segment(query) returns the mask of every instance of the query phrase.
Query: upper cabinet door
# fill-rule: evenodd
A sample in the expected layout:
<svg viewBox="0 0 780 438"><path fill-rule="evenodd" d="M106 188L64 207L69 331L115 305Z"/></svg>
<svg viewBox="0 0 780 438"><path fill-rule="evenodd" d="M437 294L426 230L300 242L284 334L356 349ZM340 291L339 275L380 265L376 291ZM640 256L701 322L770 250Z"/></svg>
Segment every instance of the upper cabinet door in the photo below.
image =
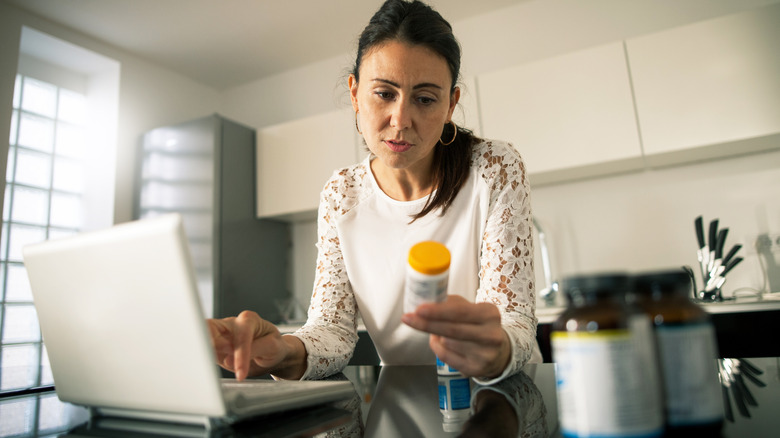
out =
<svg viewBox="0 0 780 438"><path fill-rule="evenodd" d="M335 170L352 164L359 160L353 113L351 110L339 110L264 128L258 131L257 140L257 216L266 218L271 217L287 219L305 218L309 219L315 216L319 201L319 195L326 182Z"/></svg>
<svg viewBox="0 0 780 438"><path fill-rule="evenodd" d="M626 43L644 149L652 165L654 156L667 153L669 162L685 161L685 154L690 159L710 158L778 146L778 140L766 139L767 135L780 133L780 3L770 6L631 39ZM746 142L732 143L743 139L753 139Z"/></svg>
<svg viewBox="0 0 780 438"><path fill-rule="evenodd" d="M642 164L639 140L624 47L621 41L610 44L481 75L476 78L484 137L511 141L523 156L529 172L531 182L535 184L640 168Z"/></svg>

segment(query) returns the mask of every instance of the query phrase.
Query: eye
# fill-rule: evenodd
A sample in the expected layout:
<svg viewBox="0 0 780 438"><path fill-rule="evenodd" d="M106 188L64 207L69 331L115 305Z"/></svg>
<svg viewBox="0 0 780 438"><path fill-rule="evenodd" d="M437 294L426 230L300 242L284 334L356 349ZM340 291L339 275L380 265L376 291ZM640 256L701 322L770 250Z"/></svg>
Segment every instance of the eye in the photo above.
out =
<svg viewBox="0 0 780 438"><path fill-rule="evenodd" d="M434 104L438 100L432 97L425 96L421 96L417 99L420 104L427 106Z"/></svg>
<svg viewBox="0 0 780 438"><path fill-rule="evenodd" d="M394 98L394 94L390 91L381 90L377 90L376 92L375 90L375 95L384 100L391 100Z"/></svg>

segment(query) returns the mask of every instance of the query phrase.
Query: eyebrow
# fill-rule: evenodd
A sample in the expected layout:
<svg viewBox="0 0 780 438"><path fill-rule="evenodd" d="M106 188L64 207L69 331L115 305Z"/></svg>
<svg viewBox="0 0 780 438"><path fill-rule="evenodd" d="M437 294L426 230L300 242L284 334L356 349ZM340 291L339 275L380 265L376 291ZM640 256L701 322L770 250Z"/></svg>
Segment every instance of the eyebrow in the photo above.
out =
<svg viewBox="0 0 780 438"><path fill-rule="evenodd" d="M431 88L442 89L440 85L433 83L421 83L414 86L413 89L427 88ZM380 78L376 78L372 80L375 82L382 82L397 88L402 88L399 84L389 80Z"/></svg>

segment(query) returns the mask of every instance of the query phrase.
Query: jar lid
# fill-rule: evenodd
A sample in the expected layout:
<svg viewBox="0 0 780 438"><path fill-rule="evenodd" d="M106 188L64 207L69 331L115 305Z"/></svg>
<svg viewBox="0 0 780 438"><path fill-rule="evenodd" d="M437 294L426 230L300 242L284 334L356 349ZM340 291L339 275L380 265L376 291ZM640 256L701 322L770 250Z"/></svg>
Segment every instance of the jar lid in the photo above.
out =
<svg viewBox="0 0 780 438"><path fill-rule="evenodd" d="M669 270L641 273L634 276L633 281L633 288L637 293L648 294L659 292L678 292L689 293L692 284L690 275L682 269L671 269Z"/></svg>
<svg viewBox="0 0 780 438"><path fill-rule="evenodd" d="M423 274L432 275L437 275L443 273L449 268L450 262L450 253L446 246L436 241L424 241L416 244L409 250L408 263L414 270Z"/></svg>
<svg viewBox="0 0 780 438"><path fill-rule="evenodd" d="M576 275L565 277L562 282L562 288L565 294L570 297L586 295L606 295L623 294L630 288L630 276L626 273L605 273L582 275Z"/></svg>

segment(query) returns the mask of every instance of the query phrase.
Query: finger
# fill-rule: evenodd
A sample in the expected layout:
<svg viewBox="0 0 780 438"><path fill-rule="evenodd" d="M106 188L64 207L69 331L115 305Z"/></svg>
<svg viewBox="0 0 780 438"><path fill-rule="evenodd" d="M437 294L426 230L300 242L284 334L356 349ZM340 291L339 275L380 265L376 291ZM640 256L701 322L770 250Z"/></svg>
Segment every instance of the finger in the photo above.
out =
<svg viewBox="0 0 780 438"><path fill-rule="evenodd" d="M208 319L207 324L218 364L232 371L233 355L234 350L233 347L231 329L233 318L227 318L223 320Z"/></svg>
<svg viewBox="0 0 780 438"><path fill-rule="evenodd" d="M429 341L429 344L434 353L438 358L449 366L457 370L466 376L479 376L484 375L484 371L490 362L490 352L480 346L472 343L469 347L465 347L465 343L458 343L462 348L453 348L453 344L446 345L442 342L443 338L432 335Z"/></svg>
<svg viewBox="0 0 780 438"><path fill-rule="evenodd" d="M492 351L503 347L505 343L506 332L500 327L494 329L468 333L466 335L454 336L448 336L431 333L431 337L444 348L464 354L470 354L470 351L482 349Z"/></svg>
<svg viewBox="0 0 780 438"><path fill-rule="evenodd" d="M234 318L222 320L212 319L207 319L207 325L212 342L216 344L222 340L231 337L229 325L229 320Z"/></svg>
<svg viewBox="0 0 780 438"><path fill-rule="evenodd" d="M489 346L484 344L455 340L434 335L430 336L429 343L430 347L441 360L467 376L487 376L498 375L506 366L508 359L508 352L503 350L509 346Z"/></svg>
<svg viewBox="0 0 780 438"><path fill-rule="evenodd" d="M419 317L430 320L453 321L457 321L463 323L482 323L483 321L496 319L500 321L500 313L495 305L490 303L471 303L458 296L450 296L446 301L439 303L426 303L419 306L413 313Z"/></svg>
<svg viewBox="0 0 780 438"><path fill-rule="evenodd" d="M262 320L255 312L244 311L237 316L234 322L233 336L234 358L234 371L236 375L236 379L240 381L246 378L250 369L250 362L253 356L252 345L254 339L258 337L262 329Z"/></svg>
<svg viewBox="0 0 780 438"><path fill-rule="evenodd" d="M500 316L483 321L480 323L466 323L459 321L449 321L431 320L419 317L414 314L402 315L402 321L409 326L418 330L432 334L454 339L476 342L485 343L489 345L494 345L502 341L503 330L500 323Z"/></svg>

